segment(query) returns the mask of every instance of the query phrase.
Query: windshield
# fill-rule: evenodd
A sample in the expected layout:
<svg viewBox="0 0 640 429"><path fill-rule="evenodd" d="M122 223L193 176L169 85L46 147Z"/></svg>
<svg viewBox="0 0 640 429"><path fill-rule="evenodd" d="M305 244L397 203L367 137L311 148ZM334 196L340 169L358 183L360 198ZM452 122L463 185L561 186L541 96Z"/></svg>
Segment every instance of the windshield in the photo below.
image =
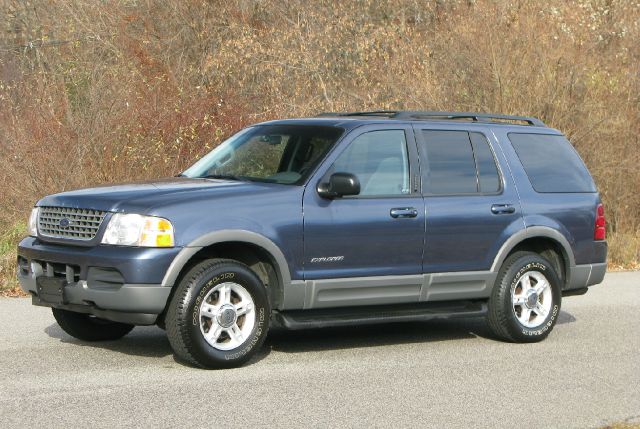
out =
<svg viewBox="0 0 640 429"><path fill-rule="evenodd" d="M343 132L341 128L321 126L285 125L264 125L244 129L227 140L188 169L181 175L192 178L213 178L235 180L261 181L285 184L300 184L315 167L337 140Z"/></svg>

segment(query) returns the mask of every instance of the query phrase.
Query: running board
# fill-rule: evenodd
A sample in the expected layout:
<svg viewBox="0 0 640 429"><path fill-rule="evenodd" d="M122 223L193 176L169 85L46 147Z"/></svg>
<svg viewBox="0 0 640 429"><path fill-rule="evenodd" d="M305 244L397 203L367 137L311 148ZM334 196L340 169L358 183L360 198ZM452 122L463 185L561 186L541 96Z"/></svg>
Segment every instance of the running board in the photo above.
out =
<svg viewBox="0 0 640 429"><path fill-rule="evenodd" d="M487 302L455 301L443 302L395 305L385 306L369 306L340 308L281 311L273 311L273 319L276 325L291 330L332 327L354 326L394 322L405 322L468 317L484 317L487 313Z"/></svg>

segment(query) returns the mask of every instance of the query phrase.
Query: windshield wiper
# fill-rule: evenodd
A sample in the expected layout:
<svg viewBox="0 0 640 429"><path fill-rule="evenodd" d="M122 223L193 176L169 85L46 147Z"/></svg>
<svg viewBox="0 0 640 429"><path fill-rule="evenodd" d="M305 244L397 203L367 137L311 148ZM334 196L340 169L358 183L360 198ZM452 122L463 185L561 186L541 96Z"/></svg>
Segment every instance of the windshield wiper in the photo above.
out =
<svg viewBox="0 0 640 429"><path fill-rule="evenodd" d="M209 174L211 175L202 176L198 178L211 179L231 180L236 181L246 181L249 179L245 177L227 174Z"/></svg>

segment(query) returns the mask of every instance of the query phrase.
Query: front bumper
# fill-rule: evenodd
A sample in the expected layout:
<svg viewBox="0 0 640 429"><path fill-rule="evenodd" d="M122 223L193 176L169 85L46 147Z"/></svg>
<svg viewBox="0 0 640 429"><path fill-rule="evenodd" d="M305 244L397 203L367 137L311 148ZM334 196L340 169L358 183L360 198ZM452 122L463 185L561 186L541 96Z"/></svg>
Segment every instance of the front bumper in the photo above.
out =
<svg viewBox="0 0 640 429"><path fill-rule="evenodd" d="M79 247L45 243L33 237L27 237L18 245L18 279L23 290L31 294L33 304L70 310L90 314L110 320L141 325L153 324L164 309L171 291L171 286L161 286L163 277L171 263L182 248L157 249L153 248L130 248L111 246ZM41 276L58 278L62 286L60 302L52 302L39 296L37 279Z"/></svg>

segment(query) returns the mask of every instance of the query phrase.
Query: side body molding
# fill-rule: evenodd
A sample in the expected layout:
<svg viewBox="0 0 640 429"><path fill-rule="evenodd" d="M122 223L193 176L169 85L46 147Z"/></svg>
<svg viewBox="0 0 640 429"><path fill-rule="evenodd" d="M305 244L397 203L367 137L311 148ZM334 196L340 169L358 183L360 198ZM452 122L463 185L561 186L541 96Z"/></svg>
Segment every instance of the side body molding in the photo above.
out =
<svg viewBox="0 0 640 429"><path fill-rule="evenodd" d="M209 233L193 241L183 248L173 261L164 277L162 286L173 287L181 271L191 258L203 248L217 243L232 242L243 242L261 247L270 254L276 265L276 272L278 276L281 310L326 307L356 306L365 303L377 303L382 297L385 304L391 299L395 302L437 301L474 298L479 299L488 297L496 275L507 256L517 245L528 238L537 237L549 238L559 243L563 251L563 256L568 263L568 281L581 283L580 272L576 266L571 246L566 237L557 230L542 226L532 226L515 233L503 245L497 254L489 271L483 272L448 273L436 273L414 276L331 279L314 281L292 280L287 261L283 253L275 243L263 235L245 230L222 230ZM350 297L334 296L332 294L347 292ZM365 292L371 292L370 300L362 299L368 296ZM332 302L320 302L323 296ZM415 290L403 290L415 286Z"/></svg>
<svg viewBox="0 0 640 429"><path fill-rule="evenodd" d="M552 239L560 244L563 250L563 256L568 263L569 273L575 265L575 258L570 244L566 237L558 231L549 227L539 226L531 226L519 231L511 236L503 245L497 254L491 267L491 272L498 272L508 254L521 242L528 238L540 237Z"/></svg>
<svg viewBox="0 0 640 429"><path fill-rule="evenodd" d="M194 240L182 249L172 262L163 279L162 286L172 287L175 283L182 269L195 254L203 248L217 243L230 242L242 242L255 245L260 247L267 251L273 258L275 263L281 290L286 290L291 283L291 276L285 256L276 244L272 241L264 236L254 232L243 230L221 230L206 234Z"/></svg>

